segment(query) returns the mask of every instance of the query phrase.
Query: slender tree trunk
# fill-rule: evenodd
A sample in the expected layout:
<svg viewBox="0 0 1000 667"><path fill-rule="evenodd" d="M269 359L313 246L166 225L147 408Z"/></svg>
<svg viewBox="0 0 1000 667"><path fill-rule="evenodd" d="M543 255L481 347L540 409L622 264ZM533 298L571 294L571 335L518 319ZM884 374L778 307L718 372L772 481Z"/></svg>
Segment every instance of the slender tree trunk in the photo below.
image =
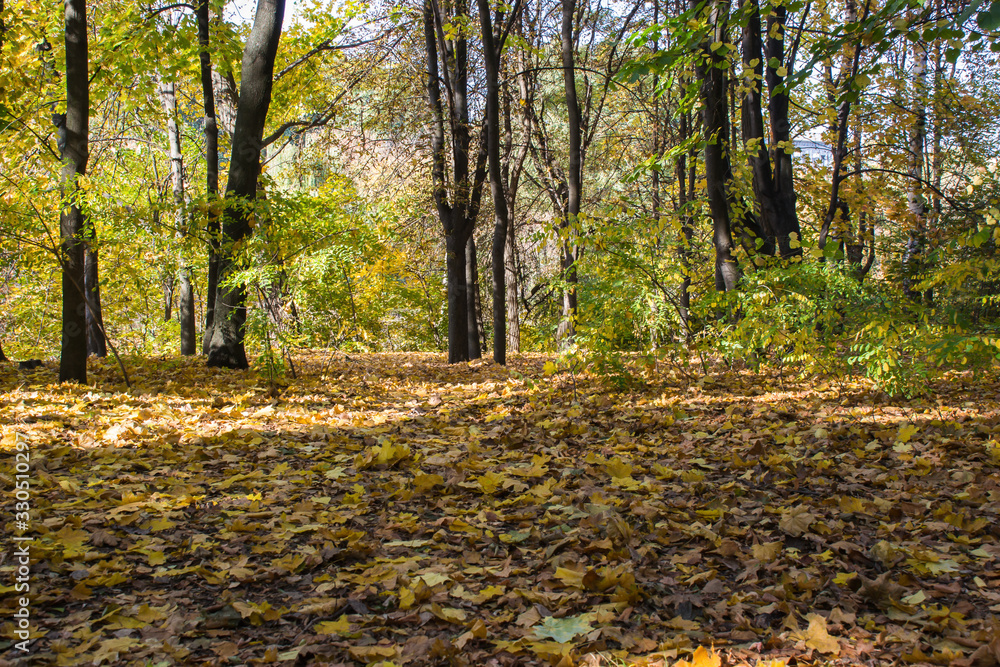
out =
<svg viewBox="0 0 1000 667"><path fill-rule="evenodd" d="M787 258L801 256L801 230L797 212L794 182L789 112L789 99L785 77L778 72L784 66L790 72L795 63L786 61L785 47L787 8L783 3L772 7L767 19L766 60L765 76L768 90L770 134L770 157L773 165L772 194L776 216L773 223L775 239L781 258ZM792 248L790 244L793 237L800 242L798 248Z"/></svg>
<svg viewBox="0 0 1000 667"><path fill-rule="evenodd" d="M832 229L835 236L850 237L834 224L840 214L840 227L846 229L850 224L848 206L839 195L843 181L843 169L847 154L847 141L851 108L849 93L853 87L857 75L862 49L861 42L856 42L853 46L853 54L850 58L843 56L841 64L841 71L838 78L844 83L838 87L842 90L841 99L837 107L836 121L833 129L836 143L833 149L833 161L830 199L825 217L819 233L818 245L820 249L824 249ZM848 0L846 4L846 16L849 23L857 23L857 9L855 0ZM833 86L832 75L827 75L831 77L830 85Z"/></svg>
<svg viewBox="0 0 1000 667"><path fill-rule="evenodd" d="M453 234L446 237L447 265L446 263L448 288L447 292L448 308L449 364L469 360L469 337L468 326L469 316L467 292L466 264L467 240Z"/></svg>
<svg viewBox="0 0 1000 667"><path fill-rule="evenodd" d="M692 219L687 210L689 201L688 196L688 155L682 151L677 157L675 166L678 189L678 212L681 217L681 226L682 236L678 251L683 277L680 287L678 308L684 331L685 339L689 339L691 334L690 309L690 290L692 282L691 249L693 238L693 228ZM679 140L683 142L689 139L692 132L690 111L684 110L680 117Z"/></svg>
<svg viewBox="0 0 1000 667"><path fill-rule="evenodd" d="M177 123L176 90L174 82L164 82L160 89L161 102L167 117L166 128L171 168L172 194L173 198L176 233L182 243L187 234L188 226L187 202L184 185L184 170L180 134ZM178 307L180 322L180 350L182 355L196 355L196 334L194 304L194 296L191 281L191 271L181 247L179 254L179 281Z"/></svg>
<svg viewBox="0 0 1000 667"><path fill-rule="evenodd" d="M433 196L446 239L448 296L449 363L469 360L470 347L478 347L479 334L474 301L470 301L466 262L468 253L466 247L473 232L486 176L486 142L481 142L473 177L470 181L470 150L471 142L468 103L467 42L461 32L453 38L445 35L443 10L436 0L424 0L424 31L427 73L427 90L432 119L430 128L432 159ZM446 180L444 128L444 112L440 84L442 73L446 84L452 159L451 190L451 204L448 200L449 185ZM447 18L461 24L469 17L465 0L457 0L446 7L455 13ZM446 66L439 70L439 50Z"/></svg>
<svg viewBox="0 0 1000 667"><path fill-rule="evenodd" d="M758 0L744 0L741 4L746 14L742 43L745 82L742 103L742 135L752 172L753 189L760 216L760 226L764 235L762 249L770 250L776 243L783 258L801 255L801 247L791 248L791 239L793 235L798 239L800 231L796 209L791 154L786 151L790 137L790 123L788 117L788 97L783 88L784 77L778 75L778 67L784 67L784 28L787 10L783 7L773 7L768 17L767 52L763 47L761 14ZM767 86L770 127L770 151L766 140L762 100L765 82Z"/></svg>
<svg viewBox="0 0 1000 667"><path fill-rule="evenodd" d="M518 296L520 292L520 284L517 267L517 254L515 228L514 224L508 224L505 254L505 271L506 275L505 286L506 290L507 340L506 353L517 354L521 353L520 342L520 305Z"/></svg>
<svg viewBox="0 0 1000 667"><path fill-rule="evenodd" d="M856 233L849 234L844 243L845 258L849 265L854 276L860 281L864 275L863 270L864 252L866 244L867 224L867 213L862 209L857 212L858 224ZM862 166L861 157L862 132L860 121L853 127L854 139L854 168L857 173L855 177L859 190L862 186L860 170Z"/></svg>
<svg viewBox="0 0 1000 667"><path fill-rule="evenodd" d="M208 209L206 229L209 238L208 255L208 275L206 295L205 329L203 335L202 353L208 355L214 319L215 302L218 283L220 236L221 229L217 202L219 193L218 180L219 159L218 152L218 127L216 117L211 58L209 50L210 42L210 29L209 0L199 0L196 9L200 54L200 75L202 88L204 112L204 130L206 150L206 176Z"/></svg>
<svg viewBox="0 0 1000 667"><path fill-rule="evenodd" d="M226 278L238 270L236 245L251 234L250 218L252 213L248 207L256 199L264 125L271 99L274 62L279 41L285 4L284 0L258 0L255 19L244 50L240 91L227 186L223 230L224 244L220 254L219 277L212 334L207 365L234 368L248 368L244 343L246 315L246 288L243 284L225 285Z"/></svg>
<svg viewBox="0 0 1000 667"><path fill-rule="evenodd" d="M85 175L89 152L89 90L86 0L65 0L65 13L67 112L62 121L66 135L65 149L61 157L63 161L61 190L63 205L60 221L62 275L62 335L59 380L87 383L87 347L84 258L84 240L83 235L85 223L80 201L81 192L77 182L78 177Z"/></svg>
<svg viewBox="0 0 1000 667"><path fill-rule="evenodd" d="M6 355L5 355L2 347L2 343L0 343L0 362L8 362L9 360ZM2 5L0 5L0 11L2 11ZM1 0L0 0L1 3L3 1Z"/></svg>
<svg viewBox="0 0 1000 667"><path fill-rule="evenodd" d="M488 0L478 0L478 5L483 43L487 85L487 115L486 134L491 192L493 198L495 222L492 241L493 305L493 359L500 364L506 364L507 341L506 247L509 223L509 216L500 160L500 125L499 54L495 40ZM509 129L509 106L506 125Z"/></svg>
<svg viewBox="0 0 1000 667"><path fill-rule="evenodd" d="M903 289L906 296L917 303L921 300L921 294L916 288L922 276L926 239L926 204L923 185L926 120L927 65L928 59L926 46L921 40L913 41L913 59L912 74L914 81L911 113L912 119L909 135L909 142L907 208L910 217L908 239L902 260L903 272Z"/></svg>
<svg viewBox="0 0 1000 667"><path fill-rule="evenodd" d="M98 251L95 246L96 242L96 233L92 230L92 221L87 220L88 225L91 229L84 251L84 276L87 299L86 317L87 325L87 342L88 354L101 358L107 357L107 345L105 337L99 275L99 264Z"/></svg>
<svg viewBox="0 0 1000 667"><path fill-rule="evenodd" d="M479 283L477 250L474 237L470 235L466 245L466 258L467 308L468 318L467 325L469 352L469 359L479 359L482 355L482 346L479 328L481 305L479 299Z"/></svg>
<svg viewBox="0 0 1000 667"><path fill-rule="evenodd" d="M564 278L568 286L563 295L563 319L559 328L559 347L573 345L577 316L577 269L578 249L576 240L578 229L582 195L582 132L581 113L576 88L574 34L574 17L576 10L576 0L562 0L561 54L566 102L568 109L568 144L569 156L567 178L567 206L566 217L563 223L562 258Z"/></svg>
<svg viewBox="0 0 1000 667"><path fill-rule="evenodd" d="M731 227L729 190L731 185L732 173L728 143L729 131L729 115L727 95L727 69L724 56L719 54L719 49L711 50L710 43L729 45L727 20L729 8L727 0L712 0L708 6L708 19L713 32L702 46L702 54L697 66L697 73L702 82L701 93L703 108L703 130L706 141L704 158L707 192L713 225L713 240L716 252L715 267L715 283L717 291L730 291L735 289L740 277L740 270L735 255ZM693 10L701 4L696 0L689 0Z"/></svg>

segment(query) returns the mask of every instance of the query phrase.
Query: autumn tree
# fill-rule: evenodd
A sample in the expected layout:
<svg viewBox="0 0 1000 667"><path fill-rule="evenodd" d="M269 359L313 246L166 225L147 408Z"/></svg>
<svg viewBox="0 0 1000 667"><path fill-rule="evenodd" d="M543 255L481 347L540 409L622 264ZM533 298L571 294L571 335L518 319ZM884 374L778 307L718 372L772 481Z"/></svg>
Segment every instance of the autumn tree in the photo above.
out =
<svg viewBox="0 0 1000 667"><path fill-rule="evenodd" d="M85 175L88 158L89 115L90 111L86 8L86 0L67 0L65 5L66 81L67 109L66 115L56 114L52 117L62 138L61 156L63 161L61 190L63 202L60 217L62 280L62 346L60 359L59 380L85 383L87 379L87 334L84 257L86 223L78 179Z"/></svg>
<svg viewBox="0 0 1000 667"><path fill-rule="evenodd" d="M702 126L705 139L704 162L707 195L713 223L713 243L715 250L715 286L718 291L733 291L741 277L733 240L731 207L733 178L731 158L729 106L727 97L729 64L728 57L733 48L729 40L729 5L727 0L711 0L701 13L708 26L697 61L696 71L701 84L700 91L703 117ZM697 11L701 4L691 0L691 9Z"/></svg>
<svg viewBox="0 0 1000 667"><path fill-rule="evenodd" d="M777 246L781 257L786 258L801 255L801 235L792 169L791 123L789 116L789 92L786 77L794 66L795 48L786 49L788 6L783 2L768 5L766 19L762 20L759 0L741 0L742 55L744 70L741 131L752 173L753 192L765 243ZM766 90L767 96L769 138L765 138L765 125L762 99Z"/></svg>
<svg viewBox="0 0 1000 667"><path fill-rule="evenodd" d="M220 246L220 221L217 203L219 192L219 131L216 115L216 106L213 82L214 81L211 54L210 19L209 0L198 0L195 10L196 14L199 51L199 68L203 107L205 148L207 213L206 232L208 240L208 261L204 333L202 344L202 352L208 355L214 324L215 302L218 289L219 254Z"/></svg>
<svg viewBox="0 0 1000 667"><path fill-rule="evenodd" d="M225 198L225 208L222 227L223 244L219 255L219 277L207 365L246 369L248 363L245 349L246 287L232 277L239 267L239 244L252 233L252 204L256 200L261 148L273 83L273 73L284 11L284 0L258 0L254 23L244 49L239 98Z"/></svg>
<svg viewBox="0 0 1000 667"><path fill-rule="evenodd" d="M465 34L468 12L465 0L442 1L424 0L423 15L427 97L431 116L430 122L433 198L445 238L446 254L449 364L479 357L478 330L474 306L470 308L470 288L467 269L469 243L480 208L482 191L486 176L486 142L481 140L474 164L471 159L472 141L468 97L468 46ZM445 102L442 98L441 82L445 87L447 109L448 141L445 135ZM450 145L450 179L447 150Z"/></svg>

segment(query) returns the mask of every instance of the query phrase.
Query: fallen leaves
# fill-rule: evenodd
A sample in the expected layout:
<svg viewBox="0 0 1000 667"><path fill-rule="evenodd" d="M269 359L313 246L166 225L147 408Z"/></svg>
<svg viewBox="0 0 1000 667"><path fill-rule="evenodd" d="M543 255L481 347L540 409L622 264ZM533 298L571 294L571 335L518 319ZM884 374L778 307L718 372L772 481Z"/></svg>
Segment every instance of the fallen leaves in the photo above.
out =
<svg viewBox="0 0 1000 667"><path fill-rule="evenodd" d="M98 389L44 384L20 387L0 369L0 446L6 454L25 441L32 450L32 597L38 660L51 664L408 664L629 664L693 666L806 664L894 661L989 667L1000 661L996 617L1000 609L1000 485L997 481L998 404L993 378L978 380L974 406L943 384L934 404L887 405L853 384L769 388L767 378L728 374L693 389L669 376L649 376L644 393L610 396L596 379L577 375L575 396L562 375L545 376L542 359L520 358L511 371L488 364L449 366L432 355L375 355L339 360L309 354L297 362L303 376L276 400L250 374L209 371L193 360L152 361L134 393L114 393L112 373L97 368ZM13 517L10 494L3 496L4 517Z"/></svg>

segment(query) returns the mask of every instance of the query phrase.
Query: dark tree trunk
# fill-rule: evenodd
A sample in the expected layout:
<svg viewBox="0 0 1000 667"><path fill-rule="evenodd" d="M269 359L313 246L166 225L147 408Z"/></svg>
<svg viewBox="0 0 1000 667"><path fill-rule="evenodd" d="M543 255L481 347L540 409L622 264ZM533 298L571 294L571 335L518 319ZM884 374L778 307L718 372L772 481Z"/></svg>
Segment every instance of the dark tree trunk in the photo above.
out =
<svg viewBox="0 0 1000 667"><path fill-rule="evenodd" d="M784 41L784 29L787 12L785 7L774 7L768 17L767 52L763 52L761 17L758 0L744 0L743 7L749 8L743 30L743 62L747 79L742 104L742 133L753 176L753 189L760 217L760 227L764 235L762 249L771 250L776 244L783 258L802 255L801 247L791 248L792 236L800 241L800 229L796 209L791 154L785 150L790 139L789 102L783 87L784 78L778 74L777 68L785 64ZM765 80L767 85L770 126L770 152L765 137L762 99Z"/></svg>
<svg viewBox="0 0 1000 667"><path fill-rule="evenodd" d="M86 301L87 341L88 354L101 358L107 357L107 345L104 327L99 275L99 263L98 252L95 246L97 233L91 230L84 252Z"/></svg>
<svg viewBox="0 0 1000 667"><path fill-rule="evenodd" d="M720 54L721 48L711 49L710 44L721 44L724 48L729 46L727 21L729 6L727 0L712 0L707 7L712 33L702 47L702 53L697 66L697 73L702 82L701 93L703 108L703 130L706 141L704 160L707 192L713 225L713 240L716 252L715 269L715 283L717 291L730 291L735 289L740 277L740 269L734 254L730 212L730 192L732 173L728 144L729 130L729 115L727 95L727 68L725 54ZM697 8L700 3L696 0L690 0L691 9Z"/></svg>
<svg viewBox="0 0 1000 667"><path fill-rule="evenodd" d="M163 107L167 117L166 127L171 169L172 192L174 208L174 218L177 235L182 242L188 233L188 217L184 183L184 170L180 134L177 123L176 89L173 81L161 84L160 94ZM196 333L193 291L191 281L191 272L182 248L179 257L179 280L178 305L180 329L180 350L182 355L196 355Z"/></svg>
<svg viewBox="0 0 1000 667"><path fill-rule="evenodd" d="M239 98L227 186L222 234L225 241L220 252L219 277L213 326L208 356L208 365L232 368L248 368L244 343L246 315L246 290L244 285L223 285L227 277L238 270L235 245L251 234L250 220L252 212L249 208L256 198L264 127L271 98L274 62L279 41L285 2L281 0L258 0L255 19L244 50Z"/></svg>
<svg viewBox="0 0 1000 667"><path fill-rule="evenodd" d="M0 362L8 362L9 360L4 353L2 346L2 343L0 343ZM0 11L2 11L2 4L0 4ZM0 0L0 3L2 3L2 0Z"/></svg>
<svg viewBox="0 0 1000 667"><path fill-rule="evenodd" d="M214 321L215 303L218 281L220 238L221 231L217 203L219 191L218 182L219 159L218 154L218 124L217 126L210 51L209 0L199 0L196 10L200 51L200 73L203 97L206 153L206 177L208 206L208 217L206 227L209 240L208 257L208 275L206 295L205 329L203 336L202 353L208 355L211 336Z"/></svg>
<svg viewBox="0 0 1000 667"><path fill-rule="evenodd" d="M424 32L426 55L428 101L431 113L430 127L432 160L433 197L446 240L449 335L449 363L468 361L474 335L478 339L478 326L474 304L470 300L467 276L467 245L474 229L486 175L486 142L480 142L475 171L470 182L470 129L468 103L467 43L461 33L451 38L445 36L442 9L435 0L424 0ZM449 187L446 174L444 127L444 111L440 83L442 75L446 85L452 150L451 202L448 201ZM461 23L468 17L465 0L458 0L451 5L455 17L447 17ZM439 69L439 52L444 61L444 69Z"/></svg>
<svg viewBox="0 0 1000 667"><path fill-rule="evenodd" d="M567 288L563 296L563 319L559 327L559 347L573 345L577 315L577 268L578 250L576 239L578 232L578 217L581 209L582 187L582 142L581 113L576 89L574 35L575 0L562 0L561 53L565 93L568 110L568 171L566 175L567 195L567 208L563 226L564 230L562 264Z"/></svg>
<svg viewBox="0 0 1000 667"><path fill-rule="evenodd" d="M509 222L509 216L500 160L500 134L499 51L495 42L488 0L478 0L478 5L483 43L487 85L487 113L486 134L491 192L494 206L495 222L492 241L493 305L493 359L497 363L506 365L507 337L506 250ZM506 125L509 129L509 106ZM497 26L503 21L498 15Z"/></svg>
<svg viewBox="0 0 1000 667"><path fill-rule="evenodd" d="M85 383L87 379L87 347L84 256L84 216L79 204L77 177L85 175L88 158L89 107L88 49L85 0L65 0L65 17L67 112L64 119L66 138L63 159L61 192L64 205L60 220L62 278L62 335L59 380Z"/></svg>
<svg viewBox="0 0 1000 667"><path fill-rule="evenodd" d="M469 360L468 327L469 318L467 293L466 262L467 240L453 234L446 236L447 270L448 329L449 347L449 364Z"/></svg>
<svg viewBox="0 0 1000 667"><path fill-rule="evenodd" d="M469 359L479 359L482 355L482 345L479 327L481 317L481 306L479 298L478 256L474 238L471 234L466 245L466 260L467 306L468 320L467 325L469 352Z"/></svg>

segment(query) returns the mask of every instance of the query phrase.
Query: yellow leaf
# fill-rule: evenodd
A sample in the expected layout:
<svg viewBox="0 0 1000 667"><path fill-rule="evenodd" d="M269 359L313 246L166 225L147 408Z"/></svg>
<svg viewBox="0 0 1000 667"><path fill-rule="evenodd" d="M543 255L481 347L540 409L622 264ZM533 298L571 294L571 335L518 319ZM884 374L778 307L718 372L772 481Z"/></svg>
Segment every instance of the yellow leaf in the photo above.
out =
<svg viewBox="0 0 1000 667"><path fill-rule="evenodd" d="M482 491L487 494L491 494L495 492L500 485L507 479L504 476L493 471L489 471L476 479Z"/></svg>
<svg viewBox="0 0 1000 667"><path fill-rule="evenodd" d="M336 621L328 621L317 624L314 628L315 634L326 635L344 635L350 633L350 624L347 619L347 615L343 615Z"/></svg>
<svg viewBox="0 0 1000 667"><path fill-rule="evenodd" d="M902 443L907 443L918 431L918 427L908 424L903 424L899 429L896 440Z"/></svg>
<svg viewBox="0 0 1000 667"><path fill-rule="evenodd" d="M155 608L151 608L148 604L143 604L135 615L135 618L148 624L166 618L166 614Z"/></svg>
<svg viewBox="0 0 1000 667"><path fill-rule="evenodd" d="M150 521L149 530L153 532L157 532L170 529L176 526L176 524L168 519L164 518L160 518Z"/></svg>
<svg viewBox="0 0 1000 667"><path fill-rule="evenodd" d="M706 650L703 646L699 646L692 656L690 661L682 660L675 663L673 667L721 667L721 656L713 650Z"/></svg>
<svg viewBox="0 0 1000 667"><path fill-rule="evenodd" d="M783 549L783 543L779 541L761 544L754 544L751 548L754 559L764 563L770 562L776 559Z"/></svg>
<svg viewBox="0 0 1000 667"><path fill-rule="evenodd" d="M821 616L817 614L809 614L807 617L809 624L808 628L803 632L801 637L805 642L806 646L821 652L834 655L839 655L840 649L840 645L836 638L829 635L826 626L826 620Z"/></svg>
<svg viewBox="0 0 1000 667"><path fill-rule="evenodd" d="M442 607L436 603L431 605L430 611L440 619L452 623L462 623L466 620L467 616L466 612L458 608Z"/></svg>
<svg viewBox="0 0 1000 667"><path fill-rule="evenodd" d="M413 485L421 492L425 492L444 483L444 479L441 475L435 474L428 474L420 473L415 476L413 480Z"/></svg>

